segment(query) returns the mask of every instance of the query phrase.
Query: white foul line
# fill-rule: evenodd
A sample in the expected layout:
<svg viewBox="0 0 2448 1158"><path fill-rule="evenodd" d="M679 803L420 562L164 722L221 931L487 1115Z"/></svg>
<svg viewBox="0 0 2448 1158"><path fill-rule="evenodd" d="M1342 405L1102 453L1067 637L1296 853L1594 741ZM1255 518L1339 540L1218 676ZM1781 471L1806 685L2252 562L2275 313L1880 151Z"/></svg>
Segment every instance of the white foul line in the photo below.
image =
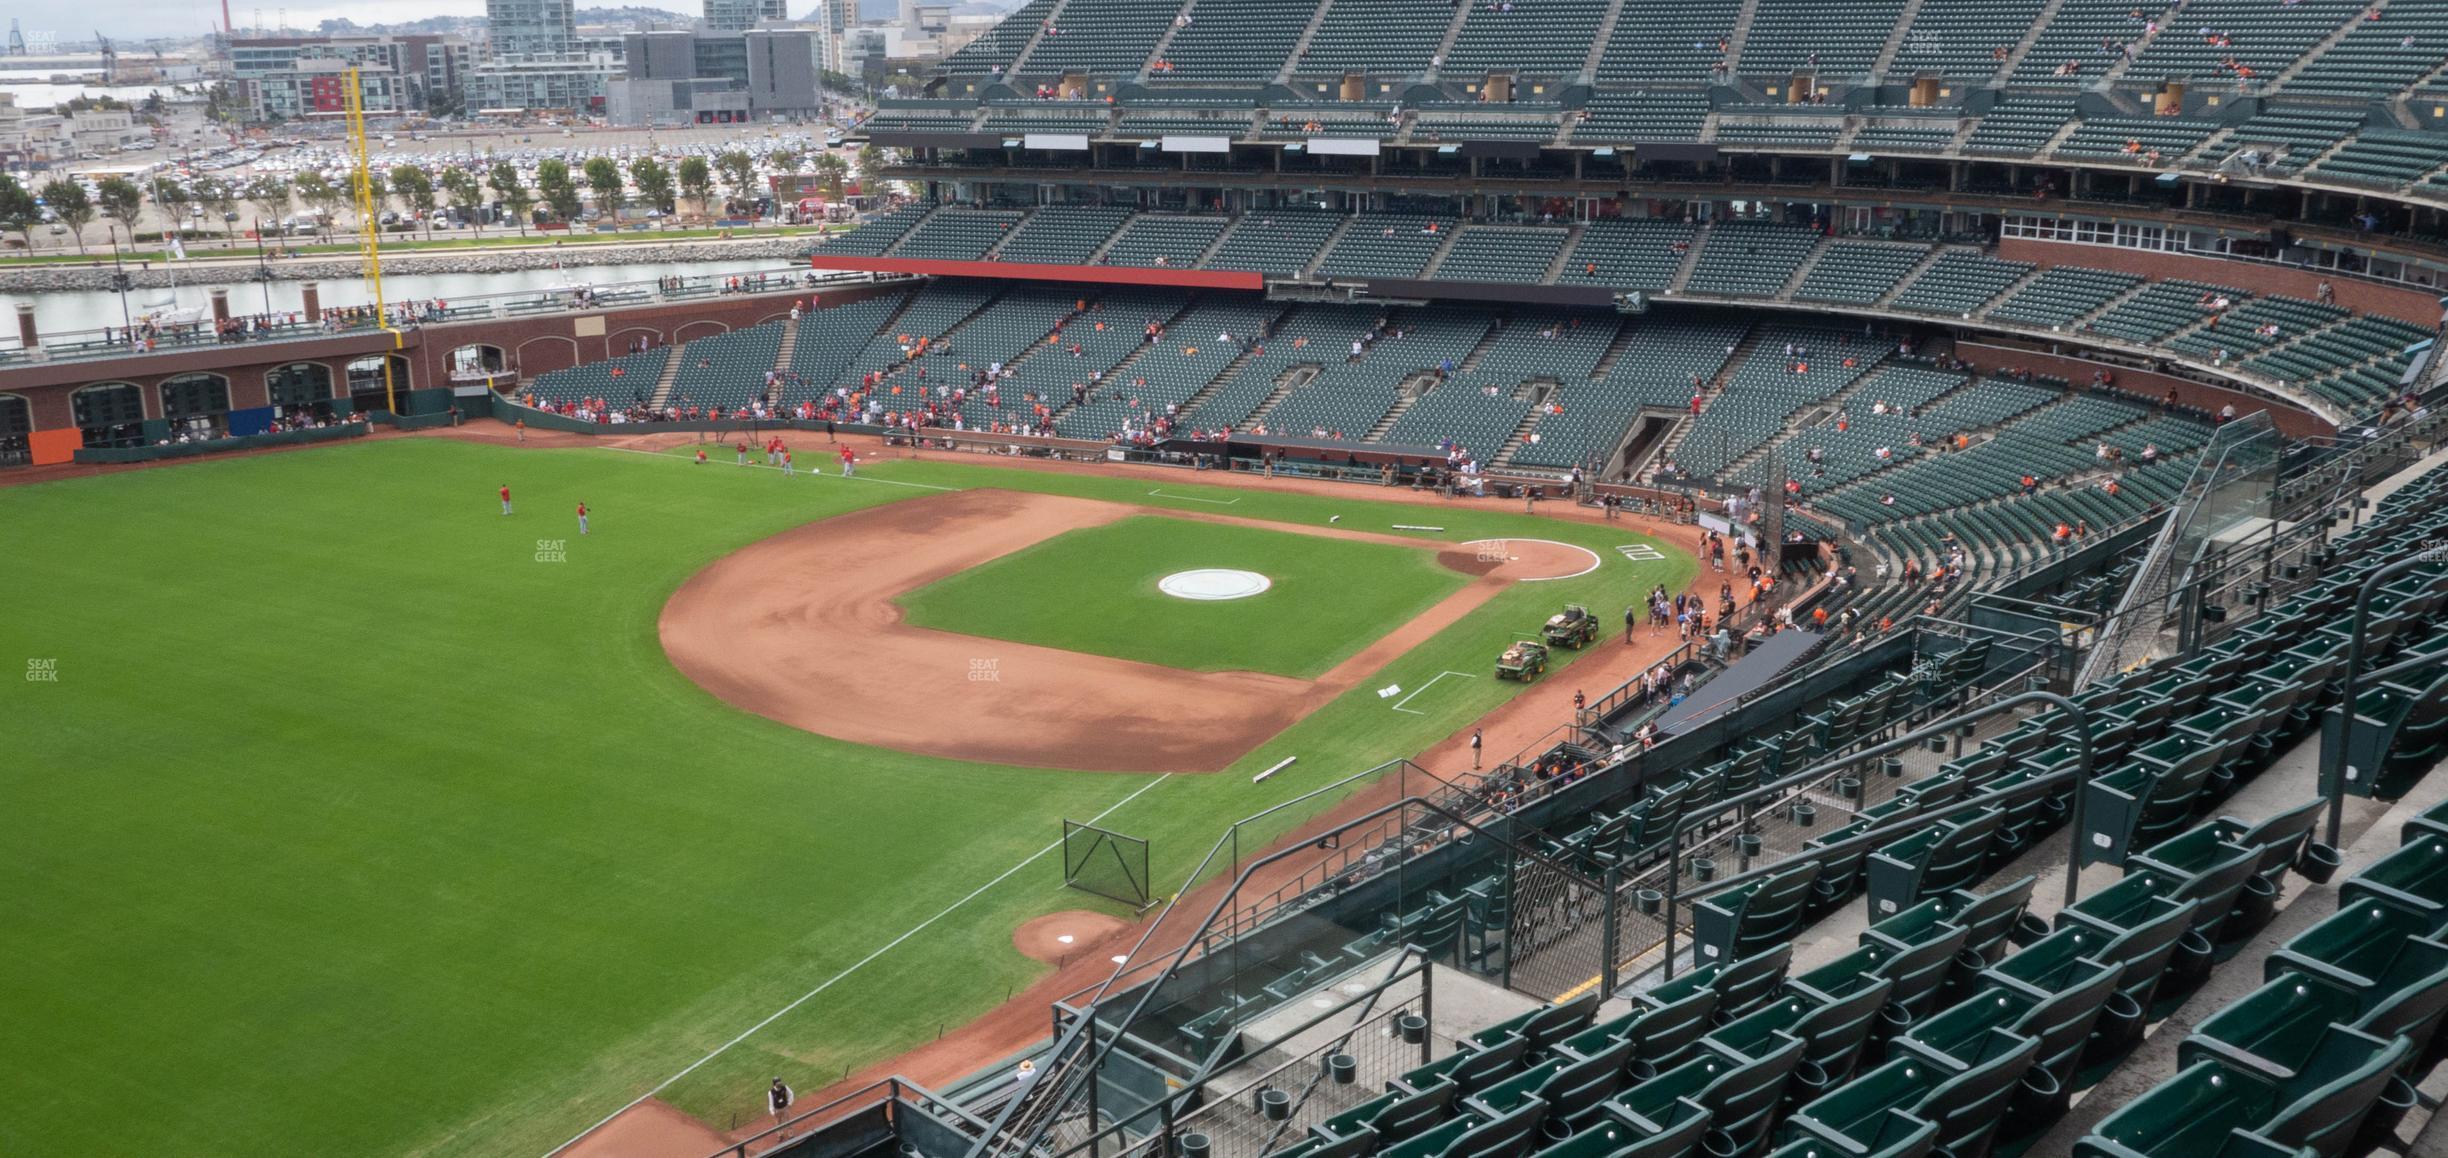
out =
<svg viewBox="0 0 2448 1158"><path fill-rule="evenodd" d="M947 492L958 491L964 488L873 477L866 475L850 475L851 480ZM628 447L597 446L587 448L606 451L638 454L658 459L694 464L694 460L659 451ZM757 469L779 470L779 466L771 466L761 463L747 463L747 467ZM828 477L820 468L806 472L813 477ZM709 457L707 465L715 465L720 461ZM734 463L731 469L737 469L740 464Z"/></svg>
<svg viewBox="0 0 2448 1158"><path fill-rule="evenodd" d="M1149 496L1185 501L1208 503L1219 505L1231 505L1236 504L1241 500L1237 498L1231 499L1221 499L1205 498L1167 494L1159 488L1147 492Z"/></svg>
<svg viewBox="0 0 2448 1158"><path fill-rule="evenodd" d="M543 1158L551 1158L637 1105L659 1093L816 996L1039 859L1061 847L1058 839L846 968L631 1101L548 1152ZM1093 825L1171 777L1169 772L1160 775L1091 819Z"/></svg>
<svg viewBox="0 0 2448 1158"><path fill-rule="evenodd" d="M1449 675L1464 678L1475 678L1473 674L1448 671L1442 671L1425 683L1414 689L1393 705L1393 710L1410 714L1428 714L1424 712L1403 707L1410 699L1431 687L1439 680Z"/></svg>

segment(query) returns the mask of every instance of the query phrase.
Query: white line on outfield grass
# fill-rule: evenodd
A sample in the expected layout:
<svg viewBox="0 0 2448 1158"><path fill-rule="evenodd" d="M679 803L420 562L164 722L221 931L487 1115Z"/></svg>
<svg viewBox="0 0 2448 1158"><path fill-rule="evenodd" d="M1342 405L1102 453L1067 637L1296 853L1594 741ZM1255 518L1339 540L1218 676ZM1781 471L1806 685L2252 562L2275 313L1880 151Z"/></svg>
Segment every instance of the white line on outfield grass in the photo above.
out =
<svg viewBox="0 0 2448 1158"><path fill-rule="evenodd" d="M551 1158L646 1100L674 1084L925 929L1061 846L1061 840L1057 840L852 964L630 1102L548 1152L543 1158ZM1165 772L1092 818L1088 823L1094 825L1171 777Z"/></svg>
<svg viewBox="0 0 2448 1158"><path fill-rule="evenodd" d="M866 475L851 475L850 480L948 492L960 490L964 488L873 477ZM666 452L627 447L591 447L603 451L636 454L694 465L694 459L671 455ZM757 463L747 463L748 468L780 471L780 467ZM805 474L818 478L831 478L822 469L812 469ZM713 466L720 461L710 457L706 465ZM740 463L729 464L729 469L739 469Z"/></svg>

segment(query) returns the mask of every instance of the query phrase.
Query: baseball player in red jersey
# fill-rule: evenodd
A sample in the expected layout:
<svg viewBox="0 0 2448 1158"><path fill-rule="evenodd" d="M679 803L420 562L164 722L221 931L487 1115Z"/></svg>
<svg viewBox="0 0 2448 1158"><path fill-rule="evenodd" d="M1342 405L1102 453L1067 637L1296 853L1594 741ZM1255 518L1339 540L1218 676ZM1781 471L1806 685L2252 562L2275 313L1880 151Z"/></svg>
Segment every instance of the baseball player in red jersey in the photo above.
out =
<svg viewBox="0 0 2448 1158"><path fill-rule="evenodd" d="M502 484L499 493L503 515L507 516L512 514L512 504L511 491L507 484Z"/></svg>

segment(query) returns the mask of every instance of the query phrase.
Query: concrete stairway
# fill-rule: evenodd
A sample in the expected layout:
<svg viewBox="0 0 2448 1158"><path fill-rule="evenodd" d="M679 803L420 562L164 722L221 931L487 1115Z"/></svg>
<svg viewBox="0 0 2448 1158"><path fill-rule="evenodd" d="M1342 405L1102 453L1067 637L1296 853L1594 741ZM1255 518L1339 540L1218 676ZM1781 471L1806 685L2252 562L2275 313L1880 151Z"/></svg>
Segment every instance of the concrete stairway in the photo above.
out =
<svg viewBox="0 0 2448 1158"><path fill-rule="evenodd" d="M649 408L660 409L669 404L671 391L681 364L681 345L670 346L668 359L658 376L648 402Z"/></svg>

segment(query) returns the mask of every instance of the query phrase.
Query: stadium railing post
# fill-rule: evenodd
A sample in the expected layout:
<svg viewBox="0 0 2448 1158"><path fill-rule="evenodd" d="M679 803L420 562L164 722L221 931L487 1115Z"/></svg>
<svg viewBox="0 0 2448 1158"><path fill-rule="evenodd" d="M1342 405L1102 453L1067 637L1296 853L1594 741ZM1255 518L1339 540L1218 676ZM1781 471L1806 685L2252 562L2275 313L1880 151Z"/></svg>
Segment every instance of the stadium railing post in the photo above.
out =
<svg viewBox="0 0 2448 1158"><path fill-rule="evenodd" d="M2342 679L2339 738L2341 742L2323 754L2320 781L2329 802L2325 844L2337 848L2342 820L2344 788L2358 772L2345 763L2356 726L2359 673L2363 658L2372 598L2380 585L2428 562L2433 552L2428 548L2376 569L2363 583L2356 598L2347 661Z"/></svg>
<svg viewBox="0 0 2448 1158"><path fill-rule="evenodd" d="M2070 908L2078 898L2084 823L2084 797L2094 770L2094 750L2086 710L2066 697L2047 691L2029 690L1956 715L1860 751L1826 760L1798 772L1752 789L1733 801L1739 807L1901 749L1910 747L1962 725L2032 703L2044 703L2072 717L2078 753L2069 826L2073 836L2068 849L2064 901ZM1676 822L1666 843L1669 862L1665 893L1664 977L1674 977L1674 941L1678 926L1677 908L1680 898L1682 839L1696 820L1721 813L1726 802L1720 801L1713 812L1685 815ZM1707 891L1718 892L1748 876L1748 870L1716 880ZM1875 828L1848 840L1858 840L1883 831Z"/></svg>
<svg viewBox="0 0 2448 1158"><path fill-rule="evenodd" d="M1618 980L1619 922L1620 889L1622 872L1620 864L1609 864L1602 878L1605 898L1603 913L1601 975L1599 992L1601 1001L1611 999Z"/></svg>

